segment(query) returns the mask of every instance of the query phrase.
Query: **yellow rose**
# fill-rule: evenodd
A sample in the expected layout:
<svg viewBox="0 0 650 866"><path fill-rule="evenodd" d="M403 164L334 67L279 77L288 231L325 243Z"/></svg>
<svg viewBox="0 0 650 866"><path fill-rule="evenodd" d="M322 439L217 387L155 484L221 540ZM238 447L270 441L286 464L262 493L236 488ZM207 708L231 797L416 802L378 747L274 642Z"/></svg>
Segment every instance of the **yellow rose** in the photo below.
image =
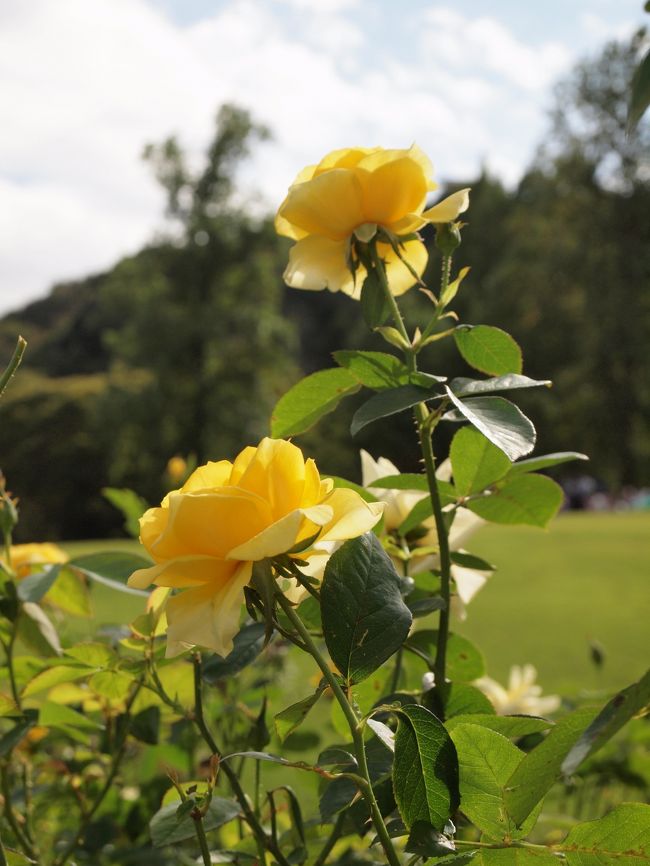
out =
<svg viewBox="0 0 650 866"><path fill-rule="evenodd" d="M318 533L319 548L361 535L372 528L380 518L384 506L366 502L351 489L333 489L333 481L321 479L313 459L305 460L299 448L287 441L264 438L258 447L246 447L232 463L225 460L209 463L196 469L180 490L170 492L158 508L149 509L140 520L141 540L156 565L133 572L128 585L142 589L151 584L182 590L167 600L168 642L167 655L174 655L193 645L205 646L224 656L231 652L233 636L238 632L241 606L254 562L282 554ZM299 553L300 558L309 558L310 550Z"/></svg>
<svg viewBox="0 0 650 866"><path fill-rule="evenodd" d="M278 211L275 222L277 233L295 240L284 277L288 285L300 289L342 291L358 300L366 272L360 263L354 277L349 267L352 237L369 242L379 227L400 238L416 232L427 223L450 222L468 208L468 189L455 193L425 212L426 196L438 187L432 179L433 170L430 161L418 147L414 145L410 149L352 148L332 151L317 166L308 166L298 175ZM385 263L392 293L398 296L408 290L416 280L388 243L378 243L378 251ZM424 272L428 256L424 244L417 238L404 242L402 254L417 274Z"/></svg>
<svg viewBox="0 0 650 866"><path fill-rule="evenodd" d="M361 449L362 484L374 495L385 503L384 528L387 533L396 531L418 501L428 495L424 492L411 490L376 488L371 484L380 478L399 474L397 467L383 456L375 460L365 451ZM460 620L466 619L466 606L485 584L491 572L472 569L453 564L450 571L458 593L452 597L451 610ZM434 517L429 517L421 524L427 533L416 540L410 554L415 554L410 571L415 573L440 568L440 562L436 553L418 557L418 548L438 548L438 538ZM449 543L451 551L463 552L462 547L466 541L485 521L466 508L458 507L449 534ZM436 474L442 480L449 480L451 466L448 460L440 464ZM402 570L401 562L394 561L398 572Z"/></svg>
<svg viewBox="0 0 650 866"><path fill-rule="evenodd" d="M45 543L32 543L13 545L10 550L11 565L18 578L24 578L34 570L42 570L42 566L59 563L68 562L68 555L54 543Z"/></svg>

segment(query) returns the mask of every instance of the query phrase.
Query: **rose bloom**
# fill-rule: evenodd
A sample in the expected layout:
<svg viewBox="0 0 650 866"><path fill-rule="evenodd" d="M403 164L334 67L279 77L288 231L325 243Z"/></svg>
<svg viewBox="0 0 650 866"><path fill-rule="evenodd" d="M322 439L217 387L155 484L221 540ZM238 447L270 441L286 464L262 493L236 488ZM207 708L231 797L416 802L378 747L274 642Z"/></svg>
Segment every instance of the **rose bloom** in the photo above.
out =
<svg viewBox="0 0 650 866"><path fill-rule="evenodd" d="M69 557L61 548L52 543L46 542L42 543L30 543L13 545L10 550L11 566L18 578L24 578L33 571L40 571L46 566L67 562Z"/></svg>
<svg viewBox="0 0 650 866"><path fill-rule="evenodd" d="M437 188L430 159L414 144L410 149L350 148L333 151L317 164L303 169L295 180L278 211L275 223L277 232L296 241L284 277L288 285L300 289L341 291L358 299L367 272L360 263L354 277L349 267L352 237L368 242L380 227L398 237L411 235L428 223L444 223L453 221L469 207L468 188L453 194L429 210L425 210L427 195ZM399 296L415 284L416 279L387 242L378 242L378 251L385 264L392 293ZM401 252L416 273L421 276L429 256L420 238L406 240Z"/></svg>
<svg viewBox="0 0 650 866"><path fill-rule="evenodd" d="M384 522L386 532L397 530L417 502L428 495L423 491L378 488L374 488L371 483L379 478L400 474L392 462L382 457L375 461L370 454L361 449L362 483L372 494L385 503ZM466 606L487 581L491 572L472 569L452 564L451 573L458 593L452 599L451 611L460 619L466 619ZM418 547L438 547L438 540L435 519L431 517L422 522L427 535L419 538L411 552L416 554L411 560L412 572L417 573L440 567L438 554L417 556ZM461 551L462 545L485 521L466 508L457 508L449 536L451 552ZM450 480L450 463L447 459L438 467L437 476L442 480ZM400 562L394 561L398 571L402 570Z"/></svg>
<svg viewBox="0 0 650 866"><path fill-rule="evenodd" d="M312 554L320 567L324 547L358 536L370 530L380 518L384 506L366 502L352 489L334 489L332 480L321 478L313 459L305 460L299 448L286 441L266 438L256 447L246 447L233 461L210 462L196 469L181 488L169 493L158 508L149 509L140 520L141 541L156 564L132 573L128 585L142 589L152 584L181 591L167 599L168 657L197 644L225 656L230 652L237 632L245 587L250 581L254 562L283 554L318 533L318 544L296 555L308 561Z"/></svg>
<svg viewBox="0 0 650 866"><path fill-rule="evenodd" d="M498 715L522 714L543 716L554 712L559 708L561 701L560 697L556 695L542 696L542 687L536 683L537 671L532 664L527 664L522 667L515 665L511 667L509 677L507 689L492 679L485 676L473 682L488 698L494 706Z"/></svg>

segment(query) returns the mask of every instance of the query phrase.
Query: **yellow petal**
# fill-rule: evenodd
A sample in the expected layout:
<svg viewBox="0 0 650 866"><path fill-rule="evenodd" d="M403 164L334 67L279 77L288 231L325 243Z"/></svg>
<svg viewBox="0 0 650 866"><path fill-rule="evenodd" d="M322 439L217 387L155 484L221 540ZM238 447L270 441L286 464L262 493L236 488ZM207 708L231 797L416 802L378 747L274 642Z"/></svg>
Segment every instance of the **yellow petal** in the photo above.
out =
<svg viewBox="0 0 650 866"><path fill-rule="evenodd" d="M314 235L297 242L290 251L289 263L284 274L284 281L293 288L312 290L328 289L333 292L341 291L358 298L365 274L365 269L359 268L355 281L346 263L347 241L333 241L327 238Z"/></svg>
<svg viewBox="0 0 650 866"><path fill-rule="evenodd" d="M325 237L335 240L344 240L350 235L356 226L366 221L363 216L361 185L355 170L335 169L319 175L307 182L292 187L285 201L280 207L279 216L293 226L308 233Z"/></svg>
<svg viewBox="0 0 650 866"><path fill-rule="evenodd" d="M254 537L230 551L228 559L257 561L284 553L294 547L298 539L305 520L309 520L314 527L326 525L332 518L333 511L329 504L316 506L308 509L298 509L286 515ZM313 534L310 527L306 537Z"/></svg>
<svg viewBox="0 0 650 866"><path fill-rule="evenodd" d="M238 485L241 478L256 454L257 449L252 446L246 446L237 456L233 464L230 481L231 485Z"/></svg>
<svg viewBox="0 0 650 866"><path fill-rule="evenodd" d="M378 244L378 251L385 264L388 281L392 294L398 296L404 293L416 283L416 279L411 272L390 246L386 244ZM400 249L401 256L406 259L417 274L421 276L426 266L428 259L428 254L426 248L422 242L416 239L405 243Z"/></svg>
<svg viewBox="0 0 650 866"><path fill-rule="evenodd" d="M347 488L337 488L327 497L326 502L333 510L334 514L332 520L324 527L318 542L346 540L360 536L374 527L381 517L384 509L384 503L367 503L357 492Z"/></svg>
<svg viewBox="0 0 650 866"><path fill-rule="evenodd" d="M199 586L208 583L220 585L230 579L236 567L233 563L215 557L197 556L189 555L168 560L155 566L135 571L128 580L128 585L135 588L146 589L152 582L161 587L183 588Z"/></svg>
<svg viewBox="0 0 650 866"><path fill-rule="evenodd" d="M190 492L195 492L201 490L210 490L228 484L232 468L230 461L224 460L216 462L210 462L196 469L190 476L180 490L185 493Z"/></svg>
<svg viewBox="0 0 650 866"><path fill-rule="evenodd" d="M345 148L336 150L331 152L319 162L315 170L314 174L320 174L335 168L354 168L367 156L382 149L379 148Z"/></svg>
<svg viewBox="0 0 650 866"><path fill-rule="evenodd" d="M150 549L157 560L189 555L203 555L224 558L231 549L259 532L272 521L270 508L264 500L247 491L227 487L218 489L212 493L172 493L170 497L168 522L163 533Z"/></svg>
<svg viewBox="0 0 650 866"><path fill-rule="evenodd" d="M155 544L163 534L167 526L169 515L169 511L168 507L149 508L139 520L140 532L140 541L150 554L155 557L152 551Z"/></svg>
<svg viewBox="0 0 650 866"><path fill-rule="evenodd" d="M254 456L237 484L240 489L249 491L261 497L270 505L272 522L301 506L305 483L305 464L303 455L299 448L285 440L265 438L259 445Z"/></svg>
<svg viewBox="0 0 650 866"><path fill-rule="evenodd" d="M467 210L469 206L469 188L465 188L447 197L437 204L423 213L423 215L429 222L436 223L444 223L454 221L459 215Z"/></svg>
<svg viewBox="0 0 650 866"><path fill-rule="evenodd" d="M371 156L362 161L357 172L363 188L363 206L365 221L377 223L390 229L392 224L402 220L405 215L415 212L421 212L424 206L428 189L427 179L419 164L407 156L402 156L381 164L374 170L360 171L375 157Z"/></svg>
<svg viewBox="0 0 650 866"><path fill-rule="evenodd" d="M225 657L232 649L234 636L238 632L241 608L244 598L243 590L250 580L252 569L252 563L244 562L237 568L229 581L216 589L209 584L196 588L186 590L171 598L167 603L168 633L168 641L173 652L179 649L174 644L201 646L212 650Z"/></svg>

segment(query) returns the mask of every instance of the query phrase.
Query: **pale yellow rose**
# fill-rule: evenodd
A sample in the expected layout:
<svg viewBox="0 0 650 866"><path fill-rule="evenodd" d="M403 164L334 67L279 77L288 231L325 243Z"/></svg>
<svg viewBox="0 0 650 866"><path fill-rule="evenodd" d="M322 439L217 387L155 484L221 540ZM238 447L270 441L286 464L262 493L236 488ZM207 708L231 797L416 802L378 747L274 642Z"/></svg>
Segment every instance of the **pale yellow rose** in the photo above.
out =
<svg viewBox="0 0 650 866"><path fill-rule="evenodd" d="M517 665L511 666L508 684L507 689L494 680L488 677L482 677L473 683L490 699L498 715L508 715L519 714L544 716L552 713L560 707L561 701L560 697L556 695L542 696L542 687L536 683L537 669L529 663L521 667Z"/></svg>
<svg viewBox="0 0 650 866"><path fill-rule="evenodd" d="M390 489L373 487L372 483L380 478L399 474L397 467L383 456L375 460L365 451L361 449L362 484L375 496L386 504L384 515L384 525L387 532L396 531L418 501L427 496L426 492L411 490ZM451 574L458 593L452 597L451 612L462 620L466 619L466 606L487 581L491 572L471 569L452 563ZM415 573L439 568L439 557L436 553L418 557L418 548L438 548L437 532L434 517L429 517L422 523L427 532L415 542L410 572ZM461 552L464 544L485 521L466 508L457 508L449 536L451 552ZM436 474L440 480L449 480L451 465L447 459L439 467ZM399 573L402 569L401 562L394 561Z"/></svg>
<svg viewBox="0 0 650 866"><path fill-rule="evenodd" d="M167 655L174 655L195 644L227 656L238 628L245 587L250 580L254 562L282 554L318 533L319 545L351 539L369 531L381 517L383 505L367 502L350 489L334 489L332 480L321 478L313 459L305 460L299 448L287 441L264 438L258 447L246 447L232 463L226 460L209 463L195 470L180 490L171 491L158 508L149 509L140 520L141 540L156 565L133 573L128 585L142 589L151 584L181 590L167 601L168 642ZM300 558L309 558L310 550L300 552Z"/></svg>
<svg viewBox="0 0 650 866"><path fill-rule="evenodd" d="M54 543L45 542L43 543L30 543L14 545L10 548L10 554L11 566L17 577L21 578L25 577L33 571L41 570L46 566L54 564L67 562L70 557L59 547Z"/></svg>
<svg viewBox="0 0 650 866"><path fill-rule="evenodd" d="M349 267L353 236L367 243L379 229L384 229L396 237L411 235L428 223L450 222L467 209L469 201L467 188L455 193L425 212L427 195L438 187L432 178L433 169L428 157L414 144L410 149L352 148L332 151L318 165L306 167L297 177L280 207L275 222L277 233L295 240L284 277L288 285L300 289L342 291L358 300L367 271L360 263L354 277ZM417 281L388 243L379 242L378 251L385 264L391 289L394 295L401 295ZM406 240L401 253L418 276L425 270L428 254L420 238Z"/></svg>

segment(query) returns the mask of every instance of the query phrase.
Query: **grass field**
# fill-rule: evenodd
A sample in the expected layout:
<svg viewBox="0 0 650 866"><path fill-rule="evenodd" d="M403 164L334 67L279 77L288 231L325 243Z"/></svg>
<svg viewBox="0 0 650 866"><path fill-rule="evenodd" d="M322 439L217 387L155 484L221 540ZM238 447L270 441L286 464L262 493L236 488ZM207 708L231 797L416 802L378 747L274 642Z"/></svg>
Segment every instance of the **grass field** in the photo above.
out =
<svg viewBox="0 0 650 866"><path fill-rule="evenodd" d="M470 550L497 565L498 570L470 606L468 619L455 628L476 642L487 658L489 674L504 682L511 664L531 662L539 669L539 680L545 691L570 695L583 690L615 689L636 680L650 664L650 514L567 513L558 517L547 532L521 527L487 526L472 539ZM125 624L142 610L142 600L96 585L94 594L97 617L100 623ZM69 543L65 549L74 554L110 548L137 549L131 541ZM589 659L589 640L597 640L605 649L605 665L598 672ZM89 622L83 626L85 638L92 637L94 625Z"/></svg>

